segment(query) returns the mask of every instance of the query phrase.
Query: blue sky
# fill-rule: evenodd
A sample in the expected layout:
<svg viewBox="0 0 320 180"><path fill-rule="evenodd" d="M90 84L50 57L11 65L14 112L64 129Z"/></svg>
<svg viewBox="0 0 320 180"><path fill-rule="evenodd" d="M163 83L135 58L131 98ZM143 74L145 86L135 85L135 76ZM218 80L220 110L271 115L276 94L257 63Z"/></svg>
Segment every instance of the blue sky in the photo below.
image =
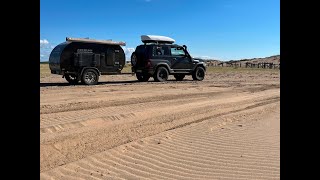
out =
<svg viewBox="0 0 320 180"><path fill-rule="evenodd" d="M263 57L280 54L280 0L40 0L40 61L47 60L52 49L57 45L65 41L65 37L88 37L94 39L111 39L117 41L125 41L127 45L123 47L128 58L137 45L141 44L140 35L159 35L168 36L176 40L176 44L187 45L190 53L193 57L211 58L223 60L233 60L246 58Z"/></svg>

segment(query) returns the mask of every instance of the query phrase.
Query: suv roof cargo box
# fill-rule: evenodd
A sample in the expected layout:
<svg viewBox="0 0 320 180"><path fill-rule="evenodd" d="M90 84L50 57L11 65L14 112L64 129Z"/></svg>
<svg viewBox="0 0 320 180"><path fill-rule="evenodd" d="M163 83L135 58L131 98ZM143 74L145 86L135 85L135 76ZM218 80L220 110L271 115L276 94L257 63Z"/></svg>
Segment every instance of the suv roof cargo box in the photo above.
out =
<svg viewBox="0 0 320 180"><path fill-rule="evenodd" d="M164 36L152 35L142 35L141 37L141 41L144 43L167 43L171 44L175 42L175 40L169 37Z"/></svg>

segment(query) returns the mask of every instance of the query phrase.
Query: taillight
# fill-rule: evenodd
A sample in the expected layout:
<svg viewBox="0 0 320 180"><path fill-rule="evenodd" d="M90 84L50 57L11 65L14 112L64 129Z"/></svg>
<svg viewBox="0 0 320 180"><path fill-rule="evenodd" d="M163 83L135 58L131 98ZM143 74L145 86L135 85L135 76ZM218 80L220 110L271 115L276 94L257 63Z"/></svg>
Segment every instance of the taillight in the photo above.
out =
<svg viewBox="0 0 320 180"><path fill-rule="evenodd" d="M151 60L149 58L147 61L146 67L149 68L153 65L151 65Z"/></svg>

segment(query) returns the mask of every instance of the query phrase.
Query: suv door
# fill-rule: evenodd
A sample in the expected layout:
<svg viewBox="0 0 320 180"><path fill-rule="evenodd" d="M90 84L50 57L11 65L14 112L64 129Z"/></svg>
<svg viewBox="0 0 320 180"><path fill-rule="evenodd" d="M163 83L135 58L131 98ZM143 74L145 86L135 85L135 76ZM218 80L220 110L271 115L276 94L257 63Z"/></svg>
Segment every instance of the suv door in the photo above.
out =
<svg viewBox="0 0 320 180"><path fill-rule="evenodd" d="M171 46L170 50L171 50L172 65L171 68L176 71L189 71L192 67L192 62L190 57L186 55L186 54L183 48L179 46Z"/></svg>

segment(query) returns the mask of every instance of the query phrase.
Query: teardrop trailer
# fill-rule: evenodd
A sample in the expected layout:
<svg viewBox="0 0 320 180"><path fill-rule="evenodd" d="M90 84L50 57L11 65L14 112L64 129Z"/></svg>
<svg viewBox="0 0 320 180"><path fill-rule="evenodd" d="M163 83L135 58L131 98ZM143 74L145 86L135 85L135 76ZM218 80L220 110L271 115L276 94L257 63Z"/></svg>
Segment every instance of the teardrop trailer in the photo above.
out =
<svg viewBox="0 0 320 180"><path fill-rule="evenodd" d="M49 58L49 67L51 71L51 74L56 74L63 75L62 77L66 79L70 84L78 84L80 81L84 84L90 85L94 85L98 83L99 77L101 75L116 74L120 74L125 64L125 55L124 50L120 47L126 45L125 42L117 42L109 40L99 40L79 38L68 38L67 36L66 41L56 46L52 51Z"/></svg>
<svg viewBox="0 0 320 180"><path fill-rule="evenodd" d="M81 81L83 84L90 85L94 85L98 83L99 77L100 75L123 74L130 74L128 73L120 73L125 64L125 55L121 46L126 46L125 42L117 42L109 40L98 40L78 38L70 38L66 37L66 42L60 44L53 49L49 58L49 66L52 74L59 74L71 84L77 84ZM150 77L153 77L155 81L166 81L169 75L174 75L177 81L181 81L187 75L192 75L193 80L197 80L200 81L204 79L206 68L205 63L193 59L187 50L187 46L182 46L175 44L173 39L165 36L146 35L142 35L141 40L144 44L136 47L135 52L131 54L132 75L136 74L138 81L148 81Z"/></svg>

